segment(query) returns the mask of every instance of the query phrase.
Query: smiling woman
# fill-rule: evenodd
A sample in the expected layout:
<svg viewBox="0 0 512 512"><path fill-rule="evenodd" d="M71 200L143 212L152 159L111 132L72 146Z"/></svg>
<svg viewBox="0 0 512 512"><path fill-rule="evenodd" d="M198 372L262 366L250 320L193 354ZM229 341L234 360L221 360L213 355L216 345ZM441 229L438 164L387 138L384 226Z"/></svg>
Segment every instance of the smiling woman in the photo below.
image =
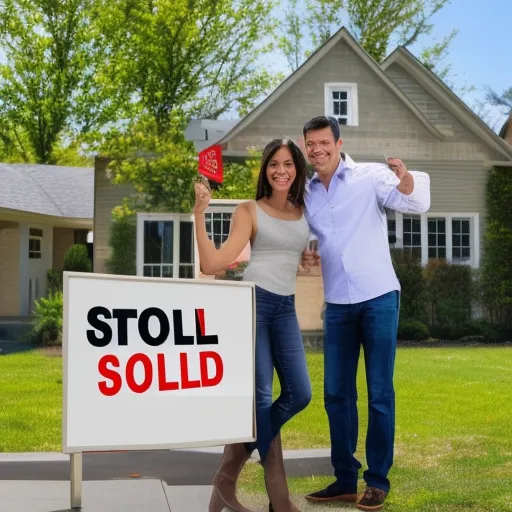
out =
<svg viewBox="0 0 512 512"><path fill-rule="evenodd" d="M255 283L257 327L256 338L256 407L257 439L255 443L226 446L221 466L213 482L214 489L209 507L210 512L218 512L227 506L236 512L248 512L236 499L236 482L241 469L255 449L259 451L266 477L268 495L275 510L290 512L298 511L289 496L284 470L280 440L280 430L289 420L306 407L311 398L311 388L306 364L303 341L295 309L295 292L299 263L309 239L309 229L303 213L306 176L306 163L300 148L289 139L274 139L264 148L255 201L241 203L233 213L231 231L224 244L218 248L207 236L204 213L210 202L210 188L204 183L196 183L195 223L198 249L202 268L205 273L214 273L228 266L241 252L247 244L251 244L251 257L243 279ZM278 373L281 384L281 392L276 401L271 400L274 369Z"/></svg>

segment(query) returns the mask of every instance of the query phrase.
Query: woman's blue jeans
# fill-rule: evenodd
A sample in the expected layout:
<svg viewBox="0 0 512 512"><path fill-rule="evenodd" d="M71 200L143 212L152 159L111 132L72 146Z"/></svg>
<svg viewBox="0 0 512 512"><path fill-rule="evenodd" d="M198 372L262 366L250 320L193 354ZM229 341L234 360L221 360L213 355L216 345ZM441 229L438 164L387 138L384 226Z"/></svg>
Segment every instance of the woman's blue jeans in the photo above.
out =
<svg viewBox="0 0 512 512"><path fill-rule="evenodd" d="M261 459L264 463L271 443L278 434L283 425L308 405L311 399L311 388L301 331L298 322L295 307L295 297L278 295L256 286L256 317L257 321L255 363L256 391L256 410L257 438L255 443L246 443L246 449L250 452L257 448ZM280 382L281 392L278 398L273 402L272 388L274 367Z"/></svg>

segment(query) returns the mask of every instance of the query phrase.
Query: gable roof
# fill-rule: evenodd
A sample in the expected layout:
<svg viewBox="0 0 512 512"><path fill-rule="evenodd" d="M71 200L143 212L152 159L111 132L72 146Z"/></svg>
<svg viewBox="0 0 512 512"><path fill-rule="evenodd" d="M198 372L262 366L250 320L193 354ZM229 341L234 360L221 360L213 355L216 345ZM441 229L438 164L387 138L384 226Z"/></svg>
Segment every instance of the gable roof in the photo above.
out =
<svg viewBox="0 0 512 512"><path fill-rule="evenodd" d="M0 164L0 208L64 218L93 219L94 193L94 168L84 168L28 164Z"/></svg>
<svg viewBox="0 0 512 512"><path fill-rule="evenodd" d="M321 46L294 72L287 78L264 100L228 132L223 138L218 141L218 144L224 144L253 122L293 85L299 80L339 42L344 41L370 68L416 117L427 130L438 139L443 140L444 136L424 115L421 111L403 92L383 71L381 68L359 44L348 31L345 27L343 27Z"/></svg>
<svg viewBox="0 0 512 512"><path fill-rule="evenodd" d="M434 73L422 64L410 51L403 47L399 47L381 64L384 71L390 67L393 63L399 64L414 78L443 106L470 131L489 147L500 153L508 160L512 160L512 148L501 139L497 135L482 119L478 116Z"/></svg>

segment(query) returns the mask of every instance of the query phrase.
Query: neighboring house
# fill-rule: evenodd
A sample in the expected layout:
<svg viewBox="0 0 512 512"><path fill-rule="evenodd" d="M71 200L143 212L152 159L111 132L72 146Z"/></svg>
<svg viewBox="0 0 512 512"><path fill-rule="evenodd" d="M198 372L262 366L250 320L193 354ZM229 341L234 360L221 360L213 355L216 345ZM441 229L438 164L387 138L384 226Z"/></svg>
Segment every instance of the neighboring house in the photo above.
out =
<svg viewBox="0 0 512 512"><path fill-rule="evenodd" d="M209 140L221 144L226 161L247 156L250 147L261 148L273 138L287 136L299 140L306 120L318 115L333 115L341 125L344 151L357 161L384 161L389 156L401 157L409 169L428 172L431 179L432 198L430 212L420 215L405 215L389 212L390 238L396 238L395 245L417 255L424 264L431 258L445 258L449 261L479 267L486 212L485 187L489 172L495 166L512 167L512 149L479 118L440 80L405 49L400 47L380 65L370 58L346 29L341 29L257 107L218 140ZM189 215L139 214L137 267L140 274L147 272L146 268L172 266L172 275L198 276L197 255L192 245L193 218ZM108 252L108 237L112 210L131 189L112 186L105 175L106 160L99 158L95 166L95 269L103 271ZM322 284L317 272L314 276L298 275L297 307L302 330L321 329ZM222 239L228 234L230 215L236 206L235 202L224 201L211 206L209 229L214 239ZM144 248L144 238L158 240L162 247L167 243L173 251L161 251L158 261L148 260Z"/></svg>
<svg viewBox="0 0 512 512"><path fill-rule="evenodd" d="M93 223L93 206L94 172L93 168L78 168L22 164L0 164L0 317L22 317L30 315L35 300L45 294L47 285L47 271L52 268L62 269L65 251L75 243L87 243Z"/></svg>
<svg viewBox="0 0 512 512"><path fill-rule="evenodd" d="M499 136L506 142L511 146L512 146L512 113L511 113L499 133Z"/></svg>

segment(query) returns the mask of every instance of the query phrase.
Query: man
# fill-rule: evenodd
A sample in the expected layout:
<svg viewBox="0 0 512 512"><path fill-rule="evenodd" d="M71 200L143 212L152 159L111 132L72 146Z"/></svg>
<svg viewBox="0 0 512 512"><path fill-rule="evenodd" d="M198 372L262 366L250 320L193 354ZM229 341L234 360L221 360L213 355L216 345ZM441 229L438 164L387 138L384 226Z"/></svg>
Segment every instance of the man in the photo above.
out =
<svg viewBox="0 0 512 512"><path fill-rule="evenodd" d="M319 255L312 251L305 251L303 265L314 265L321 261L326 306L324 320L324 397L331 438L331 459L336 480L326 488L306 496L309 501L337 501L356 502L359 462L354 456L357 444L358 426L356 375L361 345L364 352L369 405L369 413L366 449L368 468L364 473L366 488L356 507L362 510L380 510L390 489L388 474L393 462L395 419L395 399L393 379L399 307L399 283L393 268L389 249L385 207L402 212L426 212L430 206L429 176L423 173L407 171L401 160L391 158L388 162L393 171L385 165L376 163L357 164L346 154L341 153L340 127L334 118L316 117L305 124L303 131L306 154L316 172L309 183L306 198L306 217L313 233L318 240Z"/></svg>

